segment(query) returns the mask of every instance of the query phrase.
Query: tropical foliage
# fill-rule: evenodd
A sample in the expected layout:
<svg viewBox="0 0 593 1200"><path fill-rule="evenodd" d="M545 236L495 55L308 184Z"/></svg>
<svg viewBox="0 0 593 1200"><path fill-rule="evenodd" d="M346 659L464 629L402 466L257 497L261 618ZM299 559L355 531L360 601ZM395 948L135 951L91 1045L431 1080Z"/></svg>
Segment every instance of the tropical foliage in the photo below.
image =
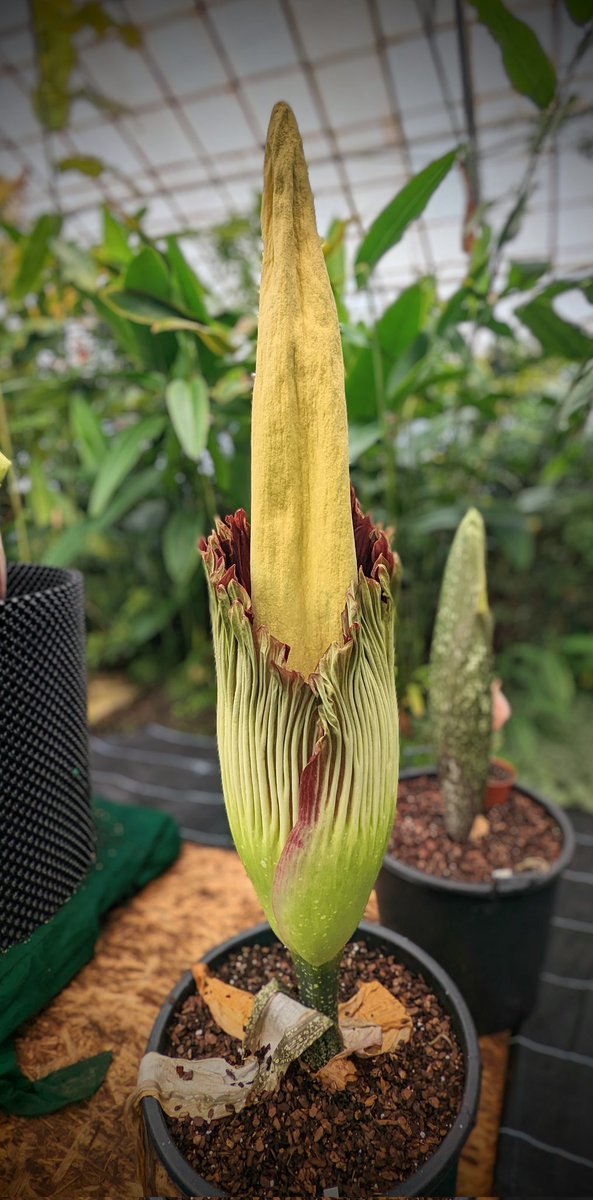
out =
<svg viewBox="0 0 593 1200"><path fill-rule="evenodd" d="M473 148L453 148L420 172L376 218L349 263L344 223L337 220L327 234L326 259L340 316L346 375L352 475L363 507L396 529L396 544L404 566L398 632L399 693L422 738L428 651L440 580L453 531L470 505L482 511L487 525L490 596L496 624L497 669L512 697L515 716L507 731L515 756L532 758L533 739L549 729L553 713L590 723L589 694L593 688L593 636L589 630L593 534L591 523L593 338L561 313L571 292L593 303L593 280L583 272L560 278L548 262L513 258L513 239L527 220L539 157L582 113L569 73L561 82L533 33L510 23L504 4L474 3L478 15L498 43L512 84L533 102L533 132L520 185L497 220L489 205L473 206L470 188L464 236L468 252L466 277L452 295L443 295L436 279L425 275L398 293L379 316L354 319L353 288L371 291L375 266L420 214L449 170L471 178ZM28 229L18 220L18 206L1 224L0 281L7 311L0 335L0 448L14 463L0 502L7 555L81 567L86 575L90 667L124 666L146 683L162 681L184 661L208 673L209 642L206 591L194 546L216 516L248 505L251 392L255 357L258 246L253 214L212 232L210 241L221 277L233 279L224 299L209 292L191 268L184 233L154 240L146 232L143 215L104 210L100 242L85 249L65 237L59 215L48 211ZM584 29L571 66L576 66L592 41L584 5L567 8ZM15 206L14 190L5 186L0 195Z"/></svg>

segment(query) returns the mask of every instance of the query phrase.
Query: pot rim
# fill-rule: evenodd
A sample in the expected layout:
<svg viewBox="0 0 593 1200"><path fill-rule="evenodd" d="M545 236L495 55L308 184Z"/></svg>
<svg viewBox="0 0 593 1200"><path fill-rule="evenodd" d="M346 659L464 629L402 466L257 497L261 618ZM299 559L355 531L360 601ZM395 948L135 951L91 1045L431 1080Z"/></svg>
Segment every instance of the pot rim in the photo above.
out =
<svg viewBox="0 0 593 1200"><path fill-rule="evenodd" d="M395 858L388 852L384 856L382 867L389 873L397 875L408 882L450 894L454 893L474 898L515 896L519 893L545 888L551 885L568 865L574 853L575 839L573 828L566 814L550 800L525 785L515 782L512 786L540 805L553 817L563 834L563 847L558 858L545 873L527 872L504 879L494 880L490 883L474 883L432 876ZM435 767L405 768L399 775L400 781L425 777L436 778L437 772Z"/></svg>
<svg viewBox="0 0 593 1200"><path fill-rule="evenodd" d="M480 1094L481 1063L477 1033L467 1005L460 991L440 965L425 951L405 937L379 924L362 920L350 940L363 940L368 933L372 939L386 942L389 948L402 955L403 962L425 978L447 1013L457 1018L456 1033L462 1049L465 1072L464 1087L459 1111L453 1125L433 1155L395 1189L382 1194L393 1197L435 1194L430 1191L455 1163L475 1122ZM162 1163L175 1184L187 1195L226 1197L225 1193L198 1175L183 1156L171 1137L163 1111L155 1098L144 1098L141 1103L148 1135ZM147 1046L147 1051L156 1050L179 1000L196 990L192 972L187 970L169 995L154 1024ZM205 953L200 960L207 963L227 954L238 946L255 942L262 937L279 942L268 923L262 923L226 940Z"/></svg>
<svg viewBox="0 0 593 1200"><path fill-rule="evenodd" d="M7 577L10 584L10 575L16 570L23 568L34 568L37 572L53 576L55 581L47 586L42 586L11 596L8 592L4 600L0 599L0 611L14 609L40 597L58 598L67 594L76 586L82 585L83 579L82 573L74 568L56 567L44 564L12 562L7 564ZM54 577L60 575L59 579Z"/></svg>
<svg viewBox="0 0 593 1200"><path fill-rule="evenodd" d="M499 756L491 756L489 760L489 770L492 765L498 765L507 770L508 778L503 780L498 780L488 775L487 780L487 786L505 786L509 785L514 786L517 777L517 773L516 769L510 761Z"/></svg>

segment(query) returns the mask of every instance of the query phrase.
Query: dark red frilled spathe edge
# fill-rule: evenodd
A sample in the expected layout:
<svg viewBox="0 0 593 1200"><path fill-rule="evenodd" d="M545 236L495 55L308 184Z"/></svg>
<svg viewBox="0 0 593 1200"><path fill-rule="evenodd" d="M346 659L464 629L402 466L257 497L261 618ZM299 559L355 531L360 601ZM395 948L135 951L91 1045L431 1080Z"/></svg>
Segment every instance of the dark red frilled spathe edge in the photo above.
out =
<svg viewBox="0 0 593 1200"><path fill-rule="evenodd" d="M354 488L351 484L351 504L357 566L362 569L366 578L371 579L376 578L379 566L385 566L390 578L399 572L400 564L399 556L391 549L388 533L379 525L375 526L370 515L363 513Z"/></svg>
<svg viewBox="0 0 593 1200"><path fill-rule="evenodd" d="M250 553L250 525L245 509L240 509L234 514L228 515L224 521L217 519L215 529L206 540L203 536L197 544L204 560L206 570L212 584L217 588L226 589L233 578L241 585L251 600Z"/></svg>
<svg viewBox="0 0 593 1200"><path fill-rule="evenodd" d="M231 580L236 580L251 598L250 555L250 525L245 510L239 509L236 513L216 522L216 529L208 539L202 538L199 544L211 582L218 588L227 588ZM377 579L380 567L384 566L391 578L399 569L399 559L390 546L388 534L381 526L374 526L370 516L362 512L355 490L351 486L352 517L357 565L368 579Z"/></svg>

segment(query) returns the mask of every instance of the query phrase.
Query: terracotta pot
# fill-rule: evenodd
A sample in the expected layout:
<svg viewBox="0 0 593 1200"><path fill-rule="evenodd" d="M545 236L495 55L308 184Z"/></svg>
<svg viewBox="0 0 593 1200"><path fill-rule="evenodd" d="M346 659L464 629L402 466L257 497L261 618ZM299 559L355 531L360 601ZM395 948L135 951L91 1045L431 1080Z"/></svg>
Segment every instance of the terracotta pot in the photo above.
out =
<svg viewBox="0 0 593 1200"><path fill-rule="evenodd" d="M499 779L489 774L487 784L484 802L484 812L494 807L505 804L508 800L511 790L515 784L517 776L515 769L511 763L501 758L492 758L490 761L491 765L499 767L507 773L505 779Z"/></svg>

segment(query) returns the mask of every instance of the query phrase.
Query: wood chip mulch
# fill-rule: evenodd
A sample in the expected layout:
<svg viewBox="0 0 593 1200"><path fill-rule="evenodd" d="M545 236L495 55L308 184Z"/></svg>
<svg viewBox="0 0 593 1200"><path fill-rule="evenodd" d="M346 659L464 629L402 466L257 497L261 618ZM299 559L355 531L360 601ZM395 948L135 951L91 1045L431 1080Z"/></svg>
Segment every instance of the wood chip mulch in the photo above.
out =
<svg viewBox="0 0 593 1200"><path fill-rule="evenodd" d="M490 809L486 815L490 827L489 832L477 842L458 843L449 838L444 826L442 797L437 780L429 775L399 782L397 815L388 851L394 858L431 876L473 883L492 883L493 872L506 869L545 870L560 856L563 843L562 831L553 818L541 805L517 789L512 789L508 802Z"/></svg>
<svg viewBox="0 0 593 1200"><path fill-rule="evenodd" d="M338 1187L340 1196L355 1197L383 1194L411 1175L435 1150L453 1124L460 1106L464 1081L463 1057L449 1020L425 982L389 955L360 943L351 943L345 952L341 980L341 1000L350 997L362 981L379 978L405 1005L415 1021L411 1041L394 1056L357 1061L358 1080L345 1092L333 1093L323 1088L300 1062L292 1065L277 1091L237 1114L209 1123L198 1118L170 1119L172 1136L183 1154L200 1175L234 1197L318 1197L326 1189ZM193 1058L221 1055L237 1063L240 1044L217 1028L200 996L187 998L170 1029L167 1052L175 1056ZM280 946L242 948L216 971L227 983L255 992L272 977L297 994L288 953Z"/></svg>

